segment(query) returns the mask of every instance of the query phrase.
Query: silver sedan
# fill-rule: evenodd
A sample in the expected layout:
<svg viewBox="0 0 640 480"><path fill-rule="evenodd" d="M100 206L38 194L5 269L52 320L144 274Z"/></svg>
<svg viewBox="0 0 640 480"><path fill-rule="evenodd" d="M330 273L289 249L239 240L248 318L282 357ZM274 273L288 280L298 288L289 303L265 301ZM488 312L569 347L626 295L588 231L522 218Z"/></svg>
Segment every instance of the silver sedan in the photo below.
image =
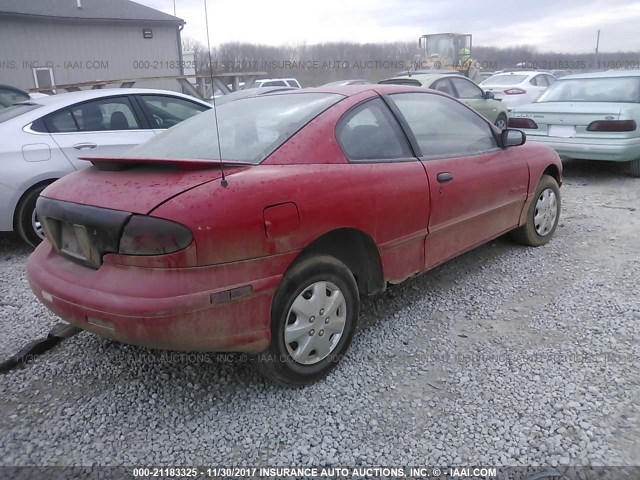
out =
<svg viewBox="0 0 640 480"><path fill-rule="evenodd" d="M176 92L146 89L106 89L65 93L18 103L0 111L0 166L0 231L16 231L28 243L35 246L42 240L43 234L35 210L36 199L46 186L67 174L91 164L78 158L87 155L117 155L151 138L156 134L200 112L212 107L205 102Z"/></svg>

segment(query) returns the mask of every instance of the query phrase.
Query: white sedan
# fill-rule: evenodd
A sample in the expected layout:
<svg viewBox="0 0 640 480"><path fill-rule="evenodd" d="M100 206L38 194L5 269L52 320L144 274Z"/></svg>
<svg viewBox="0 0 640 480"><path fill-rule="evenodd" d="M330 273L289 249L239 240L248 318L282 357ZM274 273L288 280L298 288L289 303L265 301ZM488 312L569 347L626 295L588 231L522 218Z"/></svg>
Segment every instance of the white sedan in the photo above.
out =
<svg viewBox="0 0 640 480"><path fill-rule="evenodd" d="M43 233L35 212L35 204L39 195L49 184L67 174L91 164L78 158L87 155L118 155L151 138L157 133L212 107L208 103L176 92L146 89L105 89L65 93L27 101L0 110L0 164L2 168L0 179L0 231L16 231L28 243L35 246L43 239Z"/></svg>
<svg viewBox="0 0 640 480"><path fill-rule="evenodd" d="M498 73L488 78L481 83L482 88L493 93L495 99L500 99L510 109L515 106L534 102L546 89L550 84L556 81L556 77L549 73L535 71L518 71Z"/></svg>

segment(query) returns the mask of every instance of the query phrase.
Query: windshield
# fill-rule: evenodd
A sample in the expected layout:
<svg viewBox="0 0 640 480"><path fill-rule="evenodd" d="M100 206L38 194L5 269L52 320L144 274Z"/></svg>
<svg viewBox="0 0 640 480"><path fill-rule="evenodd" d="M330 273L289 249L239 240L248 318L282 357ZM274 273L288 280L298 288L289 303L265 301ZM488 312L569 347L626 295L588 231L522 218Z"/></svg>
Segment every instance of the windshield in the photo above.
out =
<svg viewBox="0 0 640 480"><path fill-rule="evenodd" d="M41 107L41 105L32 103L21 103L0 110L0 123L4 122L30 111Z"/></svg>
<svg viewBox="0 0 640 480"><path fill-rule="evenodd" d="M636 103L640 102L640 77L612 77L608 78L587 78L560 80L553 83L541 96L536 103L553 102L611 102Z"/></svg>
<svg viewBox="0 0 640 480"><path fill-rule="evenodd" d="M485 85L513 85L518 84L527 79L527 75L495 75L488 78L482 82Z"/></svg>
<svg viewBox="0 0 640 480"><path fill-rule="evenodd" d="M291 136L320 113L344 98L342 95L318 93L304 93L285 95L271 95L242 99L221 105L215 109L199 114L160 134L149 141L131 150L127 156L147 158L161 158L219 160L221 151L223 160L259 163L285 142ZM215 117L217 111L220 146L216 132Z"/></svg>

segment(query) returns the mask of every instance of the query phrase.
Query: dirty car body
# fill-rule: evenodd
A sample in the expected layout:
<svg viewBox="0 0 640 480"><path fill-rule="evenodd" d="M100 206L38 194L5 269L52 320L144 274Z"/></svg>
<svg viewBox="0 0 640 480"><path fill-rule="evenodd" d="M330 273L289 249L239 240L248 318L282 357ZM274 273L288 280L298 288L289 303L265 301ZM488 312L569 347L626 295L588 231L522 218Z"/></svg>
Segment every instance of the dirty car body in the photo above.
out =
<svg viewBox="0 0 640 480"><path fill-rule="evenodd" d="M357 318L360 296L374 294L501 235L542 226L532 245L547 243L556 226L560 207L546 198L543 209L539 186L543 180L553 182L553 194L561 182L561 163L553 150L541 145L521 145L524 135L515 129L500 132L483 117L449 96L415 87L371 85L297 90L238 100L217 108L220 136L216 136L213 110L192 118L131 151L126 157L93 159L94 166L68 176L47 187L38 201L38 213L43 219L47 238L29 258L27 269L32 290L49 309L76 326L114 340L154 348L196 351L238 351L256 354L270 353L259 369L282 384L305 384L324 376L348 348Z"/></svg>

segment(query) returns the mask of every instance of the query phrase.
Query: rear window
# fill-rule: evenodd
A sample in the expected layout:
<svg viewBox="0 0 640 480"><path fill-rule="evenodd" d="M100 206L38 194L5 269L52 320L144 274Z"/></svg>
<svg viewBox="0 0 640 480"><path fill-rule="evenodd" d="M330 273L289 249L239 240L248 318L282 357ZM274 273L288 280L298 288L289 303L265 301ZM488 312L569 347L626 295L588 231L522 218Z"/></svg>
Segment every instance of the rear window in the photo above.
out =
<svg viewBox="0 0 640 480"><path fill-rule="evenodd" d="M395 79L383 80L378 83L381 84L402 85L417 86L422 86L422 85L419 80L408 78L404 79Z"/></svg>
<svg viewBox="0 0 640 480"><path fill-rule="evenodd" d="M483 85L513 85L518 84L524 81L528 76L526 75L494 75L483 81Z"/></svg>
<svg viewBox="0 0 640 480"><path fill-rule="evenodd" d="M0 108L6 107L5 108L20 102L27 101L30 99L29 95L25 92L21 92L21 91L10 88L0 86Z"/></svg>
<svg viewBox="0 0 640 480"><path fill-rule="evenodd" d="M611 77L607 78L559 79L550 85L537 101L537 103L546 102L602 102L625 103L636 103L640 102L640 77Z"/></svg>
<svg viewBox="0 0 640 480"><path fill-rule="evenodd" d="M41 105L32 103L22 103L20 104L14 105L6 108L0 109L0 123L4 122L11 119L28 112L41 107Z"/></svg>
<svg viewBox="0 0 640 480"><path fill-rule="evenodd" d="M132 149L127 155L144 158L159 158L220 160L219 147L222 153L222 159L230 161L245 161L258 164L301 128L326 109L343 99L343 95L317 93L268 95L243 99L224 104L195 116L160 134L149 141ZM220 144L216 132L215 116L217 112Z"/></svg>

